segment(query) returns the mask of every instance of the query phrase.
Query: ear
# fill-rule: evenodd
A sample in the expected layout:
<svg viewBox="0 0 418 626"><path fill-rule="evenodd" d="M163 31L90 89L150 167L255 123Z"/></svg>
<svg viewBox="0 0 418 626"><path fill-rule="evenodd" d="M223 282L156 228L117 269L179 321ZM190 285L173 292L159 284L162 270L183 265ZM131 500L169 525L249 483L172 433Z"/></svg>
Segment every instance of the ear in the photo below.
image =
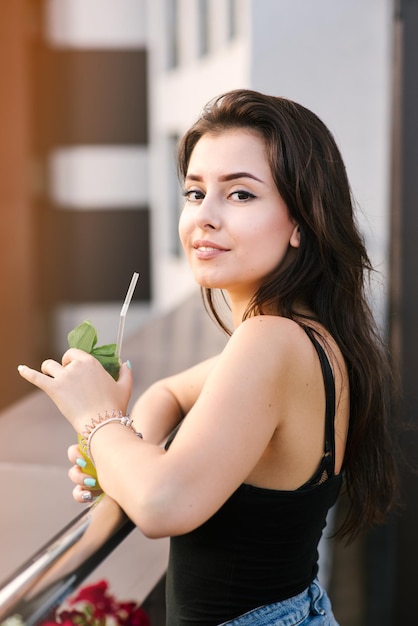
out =
<svg viewBox="0 0 418 626"><path fill-rule="evenodd" d="M290 240L289 242L291 247L295 248L299 248L300 244L300 230L299 225L296 224L291 234Z"/></svg>

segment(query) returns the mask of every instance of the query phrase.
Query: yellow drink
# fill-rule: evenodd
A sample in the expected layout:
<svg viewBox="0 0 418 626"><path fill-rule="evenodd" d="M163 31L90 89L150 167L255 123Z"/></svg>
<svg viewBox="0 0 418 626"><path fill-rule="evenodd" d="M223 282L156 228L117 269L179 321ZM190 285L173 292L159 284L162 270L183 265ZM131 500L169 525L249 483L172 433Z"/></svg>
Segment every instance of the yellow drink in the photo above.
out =
<svg viewBox="0 0 418 626"><path fill-rule="evenodd" d="M78 434L77 436L80 454L83 457L87 464L85 468L82 469L83 473L85 473L96 479L97 483L96 489L100 489L100 486L97 480L97 474L96 469L93 464L87 453L87 441L82 435Z"/></svg>

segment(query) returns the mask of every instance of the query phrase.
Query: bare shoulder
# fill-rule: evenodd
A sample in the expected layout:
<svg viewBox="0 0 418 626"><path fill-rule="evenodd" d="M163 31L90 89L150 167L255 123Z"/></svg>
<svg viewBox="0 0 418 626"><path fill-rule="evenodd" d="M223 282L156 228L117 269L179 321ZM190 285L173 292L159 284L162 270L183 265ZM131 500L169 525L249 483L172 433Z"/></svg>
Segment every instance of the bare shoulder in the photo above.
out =
<svg viewBox="0 0 418 626"><path fill-rule="evenodd" d="M267 400L257 415L268 416L266 408L271 406L275 413L275 430L266 451L248 476L247 481L258 486L277 489L295 489L311 477L317 467L323 451L325 400L324 378L316 349L302 326L296 322L279 316L259 316L247 320L238 327L231 339L230 349L233 356L230 361L238 365L232 371L239 372L241 381L246 373L248 388ZM337 409L335 417L336 447L336 471L341 469L348 427L349 405L349 391L347 371L343 357L335 340L319 323L309 323L319 344L323 347L333 371L336 391Z"/></svg>
<svg viewBox="0 0 418 626"><path fill-rule="evenodd" d="M309 374L309 370L317 370L319 364L317 355L311 340L301 325L295 321L288 318L271 315L250 317L237 327L230 340L225 353L226 359L230 356L235 360L244 359L250 368L256 366L262 368L266 373L271 372L273 376L282 375L288 381L294 374L299 381L301 376ZM308 325L314 332L314 336L325 351L336 379L337 388L346 382L347 374L344 359L337 343L321 324L313 322Z"/></svg>
<svg viewBox="0 0 418 626"><path fill-rule="evenodd" d="M304 347L309 344L306 334L301 326L293 320L279 316L265 315L252 317L246 320L236 329L231 338L229 343L231 348L238 351L242 349L246 351L247 355L263 354L265 356L267 352L280 359L290 356L295 358L301 349L304 353Z"/></svg>

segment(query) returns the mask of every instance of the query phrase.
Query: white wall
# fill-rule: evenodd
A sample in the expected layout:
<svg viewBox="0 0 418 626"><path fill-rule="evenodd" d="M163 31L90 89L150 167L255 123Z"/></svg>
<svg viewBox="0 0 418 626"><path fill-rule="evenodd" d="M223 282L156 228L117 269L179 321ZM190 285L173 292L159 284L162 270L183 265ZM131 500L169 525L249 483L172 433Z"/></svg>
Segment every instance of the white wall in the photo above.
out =
<svg viewBox="0 0 418 626"><path fill-rule="evenodd" d="M385 279L388 270L391 105L393 0L315 0L264 0L252 3L253 51L251 58L251 83L254 88L291 98L316 112L334 134L345 161L355 197L360 207L359 220L372 261ZM377 312L382 305L384 291L377 286L374 294Z"/></svg>
<svg viewBox="0 0 418 626"><path fill-rule="evenodd" d="M45 27L47 38L52 45L68 47L91 48L124 48L139 47L143 45L146 39L146 0L46 0L46 14Z"/></svg>

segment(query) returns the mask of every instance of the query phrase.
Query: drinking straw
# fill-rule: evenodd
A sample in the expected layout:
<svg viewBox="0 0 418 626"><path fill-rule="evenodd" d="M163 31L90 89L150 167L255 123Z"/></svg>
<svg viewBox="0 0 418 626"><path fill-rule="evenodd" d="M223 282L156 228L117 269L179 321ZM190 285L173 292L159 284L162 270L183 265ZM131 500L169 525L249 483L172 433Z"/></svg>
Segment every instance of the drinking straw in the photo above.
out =
<svg viewBox="0 0 418 626"><path fill-rule="evenodd" d="M134 271L131 281L123 304L121 310L119 322L118 332L116 346L116 357L120 358L122 342L124 330L126 316L136 285L137 281L139 277L139 273L135 272Z"/></svg>

